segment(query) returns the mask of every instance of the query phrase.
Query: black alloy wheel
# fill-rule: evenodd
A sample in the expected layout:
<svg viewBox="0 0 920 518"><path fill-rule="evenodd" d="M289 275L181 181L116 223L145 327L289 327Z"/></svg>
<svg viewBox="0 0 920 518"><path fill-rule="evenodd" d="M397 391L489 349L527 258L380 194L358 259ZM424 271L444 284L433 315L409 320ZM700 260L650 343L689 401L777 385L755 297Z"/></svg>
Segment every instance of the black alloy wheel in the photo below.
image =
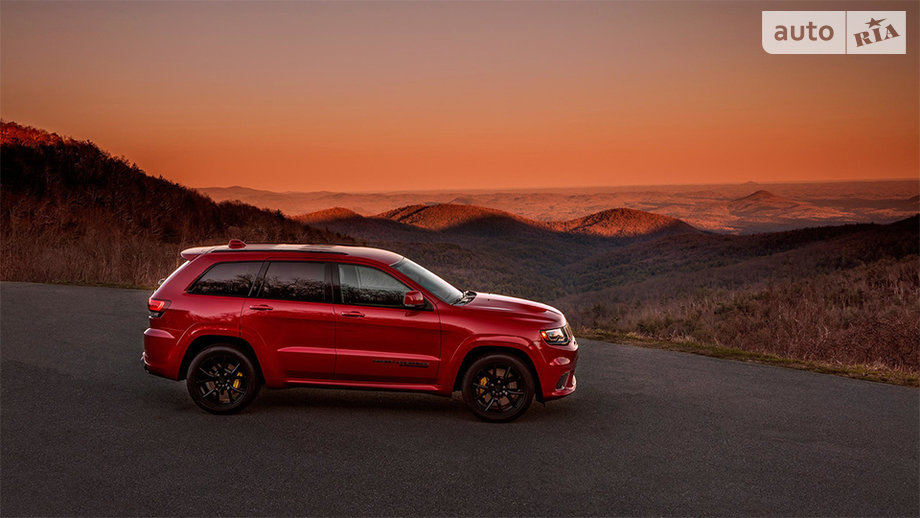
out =
<svg viewBox="0 0 920 518"><path fill-rule="evenodd" d="M462 383L462 392L464 400L473 412L482 419L495 422L508 422L520 416L529 408L534 396L534 377L528 367L520 359L510 354L495 353L483 356L472 363L465 373Z"/></svg>
<svg viewBox="0 0 920 518"><path fill-rule="evenodd" d="M217 414L228 414L238 412L252 401L261 387L261 381L253 363L248 356L235 347L221 344L207 347L196 355L189 365L186 378L187 389L193 401L204 410Z"/></svg>

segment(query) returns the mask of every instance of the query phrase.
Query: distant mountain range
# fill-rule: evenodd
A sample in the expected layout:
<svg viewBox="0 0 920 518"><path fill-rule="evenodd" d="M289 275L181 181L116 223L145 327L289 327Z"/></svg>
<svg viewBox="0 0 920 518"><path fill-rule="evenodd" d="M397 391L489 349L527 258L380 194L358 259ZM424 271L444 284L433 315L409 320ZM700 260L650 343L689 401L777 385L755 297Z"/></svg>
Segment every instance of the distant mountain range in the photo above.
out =
<svg viewBox="0 0 920 518"><path fill-rule="evenodd" d="M917 180L896 181L781 184L761 185L753 182L731 185L548 189L487 192L478 191L468 192L445 191L364 193L316 192L271 192L239 187L215 187L198 189L217 201L240 200L257 206L279 210L289 215L302 215L333 207L345 208L363 216L374 217L389 211L415 205L466 205L498 210L535 221L548 222L570 221L615 208L639 210L679 219L700 230L724 233L749 233L786 230L824 225L868 222L887 223L908 217L920 210Z"/></svg>
<svg viewBox="0 0 920 518"><path fill-rule="evenodd" d="M499 210L481 207L449 203L429 205L411 205L384 212L375 216L365 217L348 209L337 207L295 217L298 221L368 239L378 239L396 233L410 233L416 230L487 236L493 236L499 231L505 234L537 233L581 235L615 239L638 239L685 233L698 232L695 228L677 219L632 209L611 209L571 220L552 222L536 221Z"/></svg>

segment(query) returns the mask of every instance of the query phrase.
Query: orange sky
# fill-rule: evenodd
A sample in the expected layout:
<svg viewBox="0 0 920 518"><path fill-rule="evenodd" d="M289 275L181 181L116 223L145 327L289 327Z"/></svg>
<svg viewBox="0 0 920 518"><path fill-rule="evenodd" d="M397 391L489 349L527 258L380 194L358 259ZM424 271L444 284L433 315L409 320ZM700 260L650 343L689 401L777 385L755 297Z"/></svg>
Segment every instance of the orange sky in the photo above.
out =
<svg viewBox="0 0 920 518"><path fill-rule="evenodd" d="M871 4L874 9L908 10L908 54L798 56L766 55L760 44L761 9L836 10L863 8L848 2L806 3L637 3L615 2L567 3L168 3L24 3L2 2L1 117L92 141L114 154L126 156L148 172L195 187L241 185L262 189L355 191L459 188L464 189L678 183L759 182L917 177L920 170L918 14L917 2Z"/></svg>

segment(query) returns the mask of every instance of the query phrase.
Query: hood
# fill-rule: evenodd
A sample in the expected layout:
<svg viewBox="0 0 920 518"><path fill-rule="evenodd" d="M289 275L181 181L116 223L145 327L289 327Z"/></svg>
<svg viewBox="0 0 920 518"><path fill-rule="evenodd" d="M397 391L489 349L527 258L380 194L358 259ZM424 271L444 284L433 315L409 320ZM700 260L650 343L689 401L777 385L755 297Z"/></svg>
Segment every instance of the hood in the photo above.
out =
<svg viewBox="0 0 920 518"><path fill-rule="evenodd" d="M522 317L549 322L558 323L561 327L565 322L565 318L559 310L548 305L533 301L509 296L487 293L477 293L476 297L463 307L475 310L490 311L505 313L511 316Z"/></svg>

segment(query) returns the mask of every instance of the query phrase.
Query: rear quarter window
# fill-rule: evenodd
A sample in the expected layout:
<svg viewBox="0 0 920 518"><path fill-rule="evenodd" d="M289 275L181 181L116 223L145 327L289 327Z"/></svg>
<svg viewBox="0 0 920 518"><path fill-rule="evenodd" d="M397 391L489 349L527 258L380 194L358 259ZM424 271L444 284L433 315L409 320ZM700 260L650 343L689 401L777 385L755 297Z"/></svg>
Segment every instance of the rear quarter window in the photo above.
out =
<svg viewBox="0 0 920 518"><path fill-rule="evenodd" d="M247 297L253 283L257 276L262 262L226 262L213 265L190 286L187 292L191 294Z"/></svg>

